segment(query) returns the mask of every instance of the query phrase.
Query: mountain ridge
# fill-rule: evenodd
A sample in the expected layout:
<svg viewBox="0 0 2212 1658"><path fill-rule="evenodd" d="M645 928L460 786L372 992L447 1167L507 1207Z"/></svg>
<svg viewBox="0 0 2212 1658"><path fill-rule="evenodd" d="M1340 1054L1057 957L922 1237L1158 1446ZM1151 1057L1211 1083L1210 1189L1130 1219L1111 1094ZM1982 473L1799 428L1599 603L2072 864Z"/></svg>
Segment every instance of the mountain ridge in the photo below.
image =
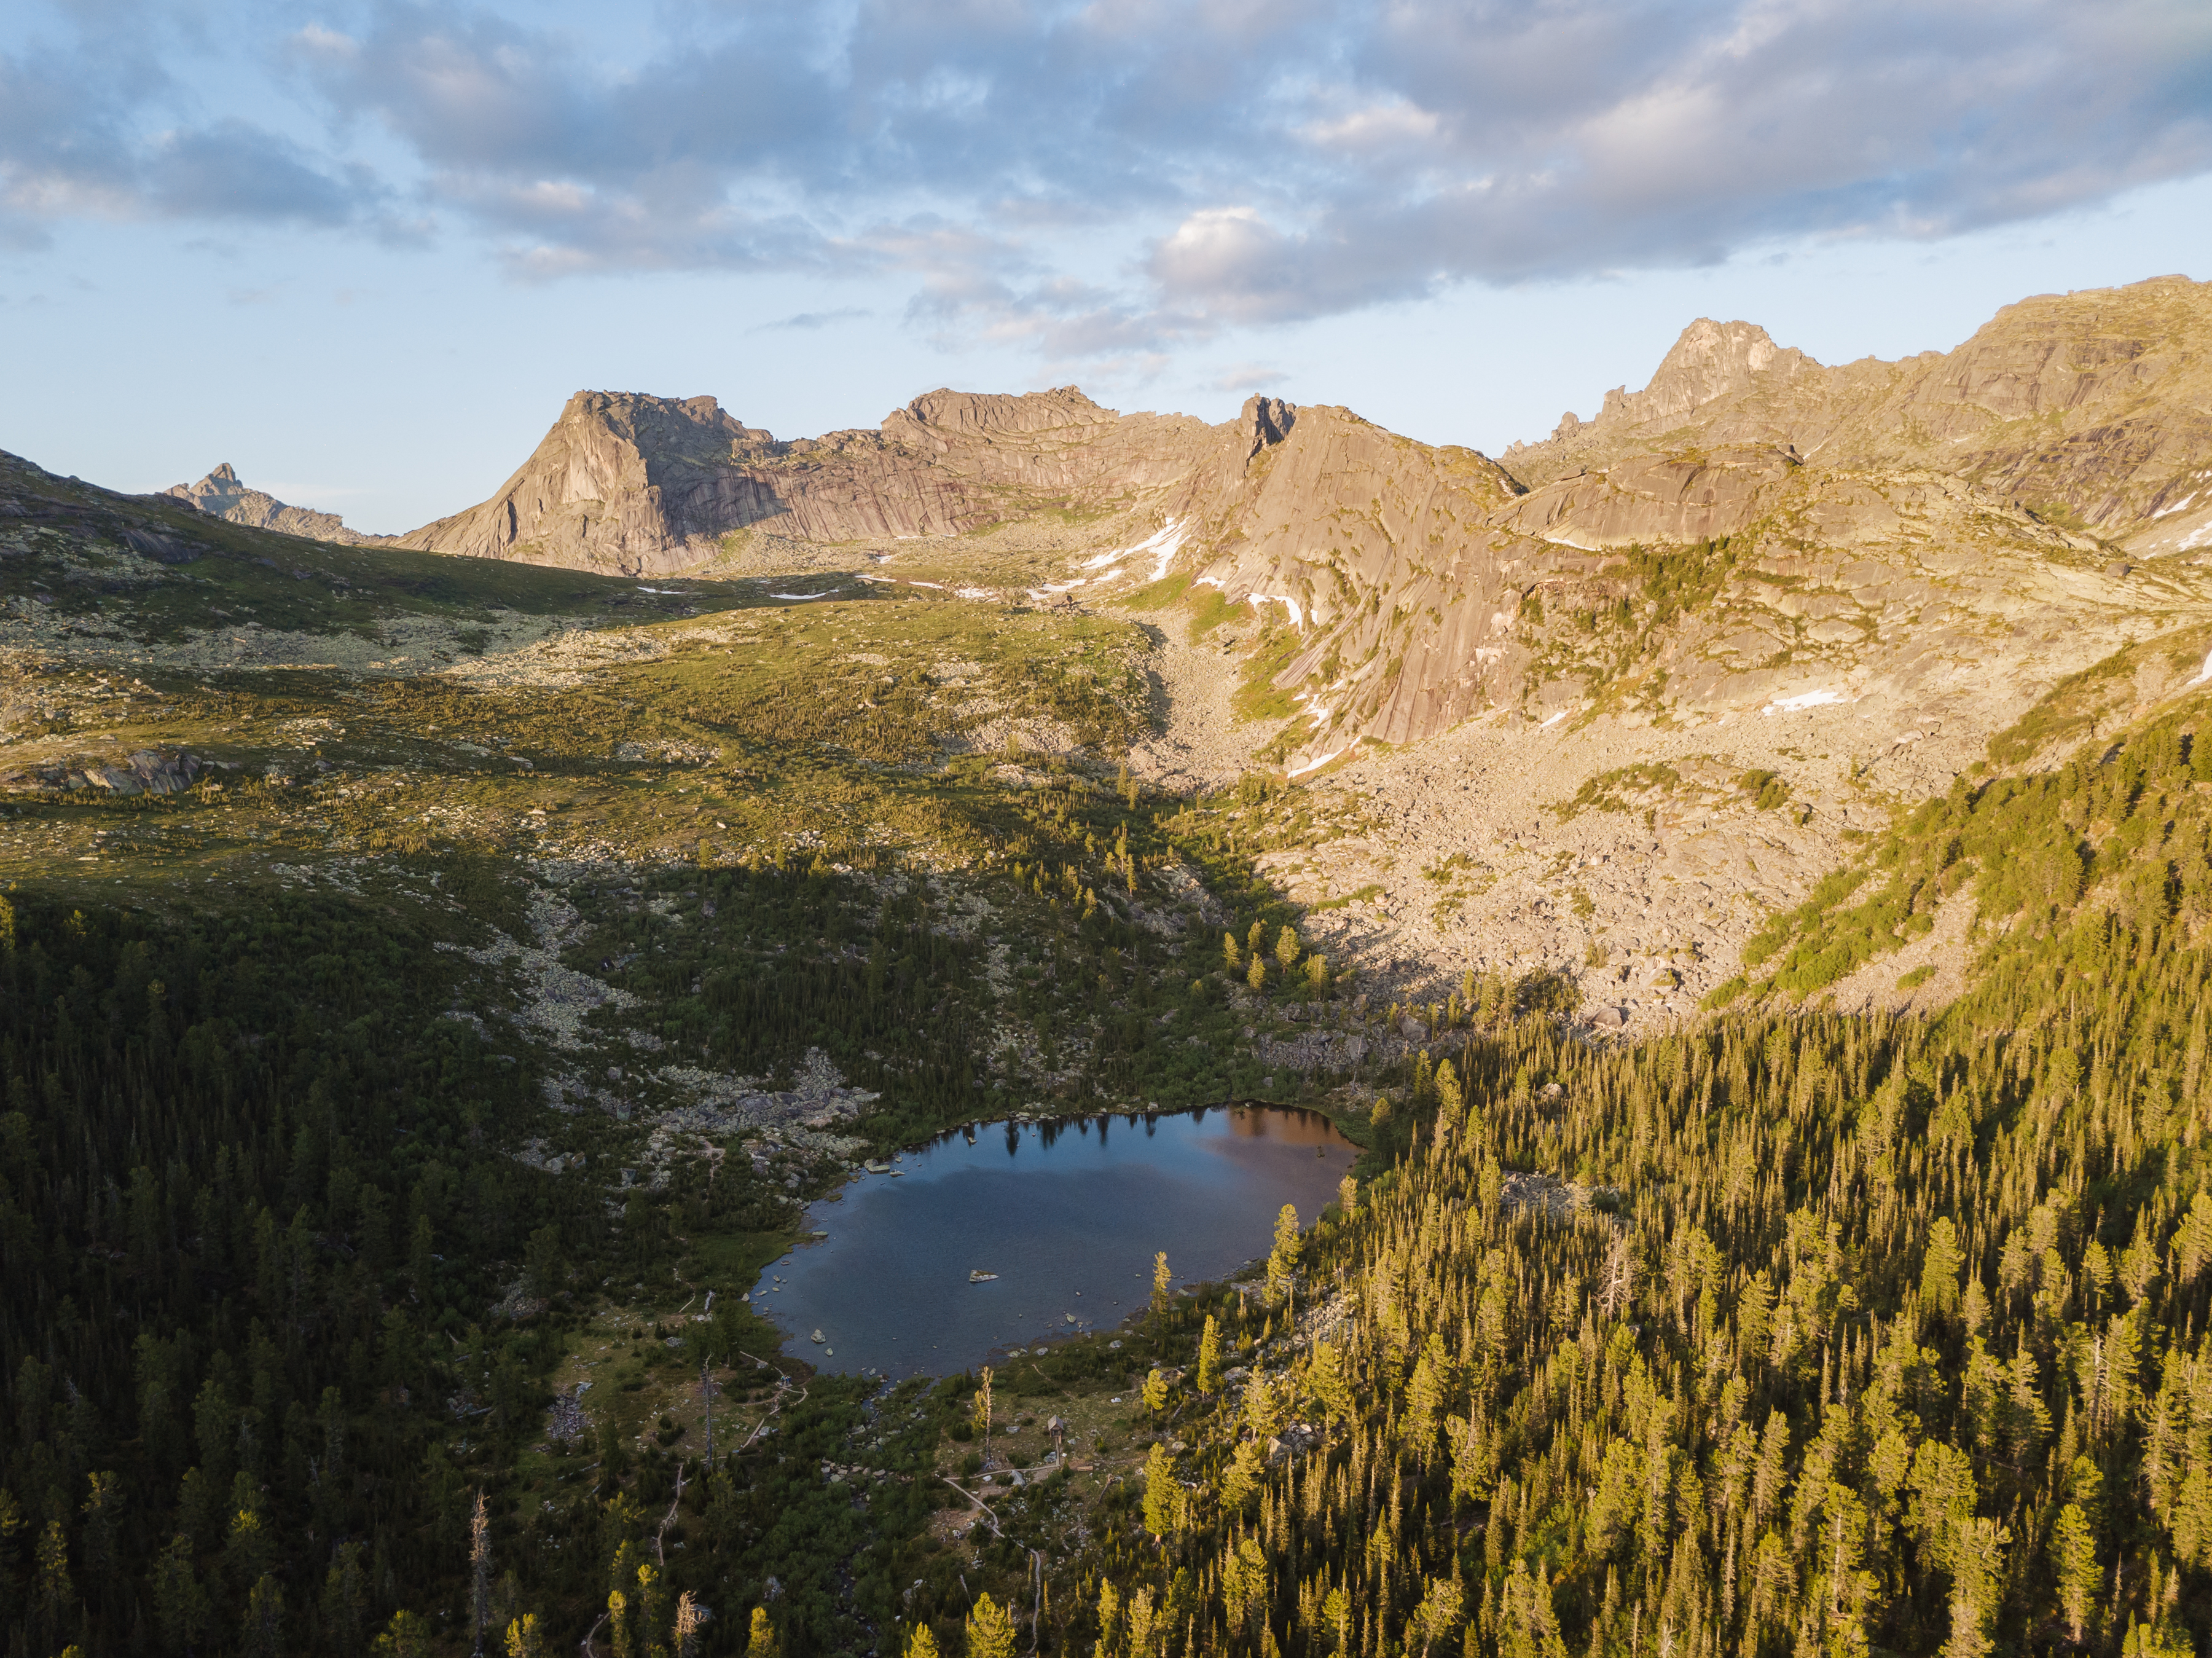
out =
<svg viewBox="0 0 2212 1658"><path fill-rule="evenodd" d="M1620 562L1627 550L1735 542L1745 572L1803 582L1809 554L1864 637L1789 659L1798 628L1744 580L1717 595L1701 635L1661 644L1641 678L1656 714L1712 719L1824 688L1796 681L1844 673L1863 686L1896 677L1878 596L1900 582L1959 592L1965 616L2005 617L2013 637L2050 631L2082 602L2097 616L2154 608L2160 598L2098 586L2130 559L2191 555L2212 541L2212 422L2195 400L2212 361L2212 288L2172 276L2114 290L2031 299L2007 307L1954 351L1828 367L1747 322L1692 321L1640 391L1610 391L1598 415L1498 457L1404 439L1342 410L1255 398L1229 422L1106 409L1072 386L1017 395L936 390L891 412L878 427L787 441L742 424L711 399L580 392L532 456L490 501L400 537L401 544L652 576L710 568L729 537L758 531L830 548L971 535L1054 513L1104 514L1139 527L1178 526L1171 568L1231 603L1270 606L1298 638L1273 672L1273 689L1306 707L1310 730L1284 762L1306 770L1364 740L1415 742L1474 716L1551 717L1597 701L1620 680L1544 617L1547 609L1636 617L1650 584ZM1723 673L1662 662L1705 663L1747 629L1776 636L1759 658ZM1946 545L1978 547L1976 571L1939 568ZM2196 567L2161 564L2168 587L2196 594ZM1109 598L1096 580L1076 579L1079 602Z"/></svg>
<svg viewBox="0 0 2212 1658"><path fill-rule="evenodd" d="M245 485L230 463L225 460L195 483L173 485L164 493L210 515L235 524L346 545L392 544L394 537L354 531L344 525L342 516L283 502L267 492Z"/></svg>

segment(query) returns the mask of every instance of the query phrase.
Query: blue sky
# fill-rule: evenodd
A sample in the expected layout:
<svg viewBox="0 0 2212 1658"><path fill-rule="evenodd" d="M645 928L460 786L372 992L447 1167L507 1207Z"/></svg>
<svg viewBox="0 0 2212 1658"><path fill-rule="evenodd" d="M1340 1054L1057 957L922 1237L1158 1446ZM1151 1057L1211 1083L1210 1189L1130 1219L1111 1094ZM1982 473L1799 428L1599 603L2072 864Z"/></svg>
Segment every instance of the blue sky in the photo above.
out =
<svg viewBox="0 0 2212 1658"><path fill-rule="evenodd" d="M1692 316L1746 317L1824 361L1951 347L2012 299L2167 273L2212 277L2212 8L2197 0L1097 0L530 7L18 0L0 33L0 446L118 489L159 489L230 459L248 481L371 530L400 531L489 495L580 386L715 396L747 422L792 436L862 424L936 385L1013 390L1074 382L1109 404L1225 417L1249 391L1345 405L1413 437L1499 449L1643 379Z"/></svg>

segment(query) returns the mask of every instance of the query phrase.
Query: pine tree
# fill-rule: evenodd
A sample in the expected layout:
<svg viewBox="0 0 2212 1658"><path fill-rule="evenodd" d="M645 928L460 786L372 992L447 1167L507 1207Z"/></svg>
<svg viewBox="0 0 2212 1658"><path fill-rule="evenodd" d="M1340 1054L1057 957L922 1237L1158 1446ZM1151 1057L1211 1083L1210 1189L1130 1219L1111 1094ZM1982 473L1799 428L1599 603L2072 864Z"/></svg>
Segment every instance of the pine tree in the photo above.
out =
<svg viewBox="0 0 2212 1658"><path fill-rule="evenodd" d="M1206 1318L1198 1350L1196 1385L1200 1394L1210 1395L1217 1390L1219 1384L1220 1338L1218 1322L1214 1315L1209 1312Z"/></svg>
<svg viewBox="0 0 2212 1658"><path fill-rule="evenodd" d="M776 1633L765 1606L756 1606L751 1612L747 1641L744 1649L744 1658L777 1658L779 1643Z"/></svg>
<svg viewBox="0 0 2212 1658"><path fill-rule="evenodd" d="M1267 1264L1267 1283L1270 1299L1279 1300L1290 1291L1303 1243L1295 1206L1286 1203L1279 1210L1274 1226L1273 1245Z"/></svg>
<svg viewBox="0 0 2212 1658"><path fill-rule="evenodd" d="M2095 1555L2095 1538L2080 1506L2070 1503L2063 1507L2054 1525L2051 1551L2057 1572L2059 1602L2069 1627L2069 1638L2077 1645L2083 1643L2085 1628L2100 1584L2100 1576Z"/></svg>
<svg viewBox="0 0 2212 1658"><path fill-rule="evenodd" d="M1931 1224L1921 1276L1921 1305L1926 1312L1948 1315L1957 1309L1962 1260L1953 1222L1948 1216L1939 1217Z"/></svg>
<svg viewBox="0 0 2212 1658"><path fill-rule="evenodd" d="M1153 1596L1150 1587L1140 1587L1131 1600L1128 1619L1128 1658L1152 1658L1156 1617Z"/></svg>
<svg viewBox="0 0 2212 1658"><path fill-rule="evenodd" d="M993 1370L988 1365L981 1368L979 1374L979 1386L974 1392L971 1402L970 1421L978 1436L988 1444L993 1421Z"/></svg>
<svg viewBox="0 0 2212 1658"><path fill-rule="evenodd" d="M490 1620L490 1574L489 1518L485 1497L481 1488L477 1492L471 1521L471 1629L473 1651L481 1658L485 1630Z"/></svg>
<svg viewBox="0 0 2212 1658"><path fill-rule="evenodd" d="M156 1558L152 1585L156 1620L167 1650L178 1655L197 1646L210 1616L209 1597L198 1575L191 1537L179 1532Z"/></svg>
<svg viewBox="0 0 2212 1658"><path fill-rule="evenodd" d="M996 1604L988 1592L980 1594L965 1621L964 1658L1012 1658L1016 1643L1016 1633L1011 1614Z"/></svg>
<svg viewBox="0 0 2212 1658"><path fill-rule="evenodd" d="M416 1613L404 1610L394 1613L385 1632L379 1635L373 1647L379 1658L429 1658L433 1649L433 1632L428 1620Z"/></svg>
<svg viewBox="0 0 2212 1658"><path fill-rule="evenodd" d="M1158 1539L1166 1539L1175 1533L1180 1512L1179 1491L1173 1476L1173 1460L1162 1443L1155 1440L1148 1453L1145 1473L1144 1521L1146 1530Z"/></svg>

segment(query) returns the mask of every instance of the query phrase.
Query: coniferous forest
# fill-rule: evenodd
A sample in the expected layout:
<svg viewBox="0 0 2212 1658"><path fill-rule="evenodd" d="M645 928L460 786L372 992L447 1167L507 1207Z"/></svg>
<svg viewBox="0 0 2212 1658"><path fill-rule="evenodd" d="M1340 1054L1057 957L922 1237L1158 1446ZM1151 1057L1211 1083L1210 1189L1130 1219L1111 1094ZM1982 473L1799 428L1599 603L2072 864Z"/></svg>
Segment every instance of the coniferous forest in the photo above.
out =
<svg viewBox="0 0 2212 1658"><path fill-rule="evenodd" d="M1303 1295L1327 1309L1310 1343L1277 1342L1273 1379L1255 1373L1192 1455L1155 1463L1171 1479L1104 1576L1100 1653L1652 1655L2199 1651L2212 1621L2205 1572L2212 1559L2212 1205L2203 1143L2212 1120L2206 986L2212 976L2212 798L2185 732L2169 722L2085 752L2058 773L1958 787L1885 838L1869 865L1916 890L1973 884L1983 908L1976 986L1931 1022L1753 1011L1658 1041L1594 1051L1533 1020L1474 1042L1426 1083L1419 1132L1346 1216L1306 1242ZM1285 1453L1288 1422L1319 1430L1313 1449ZM1850 932L1849 910L1800 922Z"/></svg>
<svg viewBox="0 0 2212 1658"><path fill-rule="evenodd" d="M2195 1652L2212 1630L2212 1230L2206 983L2212 975L2212 753L2171 715L2043 773L1965 780L1866 846L1854 871L1762 936L1771 974L1690 1029L1610 1044L1569 1034L1536 984L1455 997L1426 1049L1380 1079L1358 1179L1322 1217L1289 1217L1248 1281L1160 1294L1115 1348L1076 1343L997 1395L976 1376L882 1386L760 1359L773 1335L748 1313L635 1333L693 1363L751 1363L774 1427L696 1458L622 1439L544 1443L563 1286L659 1272L686 1233L787 1225L789 1194L742 1169L621 1205L507 1154L537 1079L451 1006L458 957L393 912L306 896L197 918L83 908L19 892L0 913L0 1218L8 1417L0 1471L0 1625L15 1655L543 1652L819 1654L1075 1652L1091 1658L1723 1655ZM932 1517L963 1503L935 1462L1019 1412L1142 1386L1127 1441L1142 1469L1086 1497L1064 1473L1031 1481L951 1547ZM703 1040L789 1048L839 1018L921 1033L967 958L923 946L920 916L873 958L708 996L737 1022ZM1819 985L1951 894L1979 906L1969 990L1934 1017L1846 1017L1818 1006ZM818 906L823 878L766 870L717 878L731 906ZM562 1495L523 1504L517 1469L536 1456ZM921 1091L900 1133L968 1108ZM545 1303L540 1316L495 1317L511 1292ZM921 1073L957 1091L957 1054Z"/></svg>

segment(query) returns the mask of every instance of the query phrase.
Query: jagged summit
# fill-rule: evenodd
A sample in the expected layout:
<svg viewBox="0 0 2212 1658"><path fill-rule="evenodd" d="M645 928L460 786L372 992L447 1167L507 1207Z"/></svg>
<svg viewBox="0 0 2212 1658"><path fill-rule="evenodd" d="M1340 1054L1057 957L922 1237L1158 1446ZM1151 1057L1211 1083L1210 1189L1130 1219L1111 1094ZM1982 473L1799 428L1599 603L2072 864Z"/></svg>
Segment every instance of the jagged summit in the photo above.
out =
<svg viewBox="0 0 2212 1658"><path fill-rule="evenodd" d="M1742 320L1723 323L1699 317L1684 329L1642 392L1629 392L1624 386L1607 391L1595 421L1586 422L1571 410L1563 415L1550 440L1564 442L1597 423L1638 426L1686 414L1732 393L1743 392L1771 369L1784 379L1822 365L1796 349L1778 347L1765 328ZM1523 453L1534 446L1517 442L1508 448L1508 455Z"/></svg>
<svg viewBox="0 0 2212 1658"><path fill-rule="evenodd" d="M872 537L910 537L963 533L1032 507L1160 485L1187 475L1223 446L1222 430L1183 416L1123 416L1068 386L1017 396L939 389L889 413L879 427L786 440L735 420L711 396L682 398L589 391L574 393L534 452L489 501L409 533L402 544L427 550L649 575L695 567L715 555L720 537L758 525L792 537L833 543Z"/></svg>
<svg viewBox="0 0 2212 1658"><path fill-rule="evenodd" d="M230 462L224 461L196 483L174 485L165 492L209 514L234 523L319 540L349 544L381 544L392 538L362 533L347 528L339 515L284 503L268 493L245 485Z"/></svg>
<svg viewBox="0 0 2212 1658"><path fill-rule="evenodd" d="M1792 452L1829 466L1929 467L2008 500L2086 525L2139 552L2186 550L2212 537L2212 501L2205 499L2212 435L2212 284L2169 276L2115 288L2035 296L2006 307L1954 350L1826 367L1748 324L1698 320L1682 333L1643 392L1610 392L1596 420L1565 419L1546 440L1511 446L1504 458L1518 478L1537 485L1667 448L1753 446Z"/></svg>

